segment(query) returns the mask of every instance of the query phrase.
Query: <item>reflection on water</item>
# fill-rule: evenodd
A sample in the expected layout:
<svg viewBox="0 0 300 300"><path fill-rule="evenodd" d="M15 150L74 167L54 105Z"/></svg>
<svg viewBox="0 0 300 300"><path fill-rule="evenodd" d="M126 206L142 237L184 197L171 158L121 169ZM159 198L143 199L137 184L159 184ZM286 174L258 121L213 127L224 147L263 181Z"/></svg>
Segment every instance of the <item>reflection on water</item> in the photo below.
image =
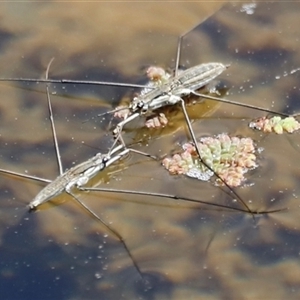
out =
<svg viewBox="0 0 300 300"><path fill-rule="evenodd" d="M143 284L130 259L119 242L66 195L59 196L52 204L43 205L38 212L29 214L25 207L41 188L41 184L1 175L0 279L1 297L5 299L279 299L298 299L300 283L299 246L299 195L298 180L299 134L277 136L254 132L247 127L248 121L265 114L257 111L221 104L200 119L202 106L190 107L194 119L193 126L198 137L224 132L253 138L264 150L260 156L260 167L251 173L248 186L236 190L253 210L262 211L287 208L281 212L253 217L247 214L209 206L153 197L100 193L79 194L82 200L122 235L148 284ZM221 4L154 4L146 3L116 4L46 3L19 4L1 4L0 76L41 77L51 57L56 56L49 76L69 78L135 82L140 82L140 70L146 65L158 63L164 66L173 66L177 36L207 16L214 15L184 38L181 64L187 67L203 62L216 61L230 64L230 68L219 78L230 88L228 97L234 100L266 107L285 112L297 112L299 92L297 74L280 76L299 67L298 43L299 31L298 21L300 5L296 3L259 4L252 15L241 11L241 6L228 5L218 10ZM1 167L53 179L57 174L43 84L17 85L3 83L0 87L1 93L0 109ZM114 106L128 90L124 89L53 85L53 106L64 167L67 168L92 156L97 150L106 151L113 141L108 132L109 118L100 119L96 116ZM219 188L187 178L172 177L156 162L131 154L102 177L98 176L94 181L110 187L172 193L237 207L242 205ZM130 127L126 134L126 140L130 142L142 139L150 141L134 147L161 156L170 153L189 138L179 112L171 127L152 133Z"/></svg>

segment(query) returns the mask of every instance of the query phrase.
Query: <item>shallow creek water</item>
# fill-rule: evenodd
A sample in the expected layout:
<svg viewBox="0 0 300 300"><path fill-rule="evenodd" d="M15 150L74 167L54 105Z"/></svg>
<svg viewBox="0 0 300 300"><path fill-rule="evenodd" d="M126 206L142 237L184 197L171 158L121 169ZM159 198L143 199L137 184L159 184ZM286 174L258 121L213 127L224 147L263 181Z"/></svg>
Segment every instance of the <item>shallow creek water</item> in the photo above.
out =
<svg viewBox="0 0 300 300"><path fill-rule="evenodd" d="M36 213L28 213L26 206L44 185L34 182L0 174L0 286L2 299L248 299L299 299L300 287L299 239L300 235L299 200L299 134L267 135L247 128L248 122L266 113L230 105L210 103L211 111L200 105L189 108L195 132L198 137L226 132L233 135L252 137L264 150L259 157L259 167L247 176L249 185L235 189L253 210L263 211L285 208L283 211L253 218L248 214L154 197L99 193L78 193L79 197L116 230L121 234L149 284L144 285L130 259L120 243L68 196L62 195L50 204L43 205ZM201 26L184 37L180 64L187 67L206 62L220 62L231 65L218 79L229 88L227 99L267 107L279 112L294 113L299 111L299 73L287 74L300 67L299 24L300 5L296 3L257 3L256 8L246 10L242 4L210 3L80 3L2 3L0 15L0 77L43 77L50 58L55 57L49 77L142 83L144 67L156 64L165 67L173 67L178 36L202 21ZM52 179L58 174L46 103L45 85L41 84L22 84L0 83L0 163L2 168ZM98 114L112 109L129 90L124 88L66 85L51 85L53 106L63 164L66 169L90 157L99 151L106 152L113 140L108 130L110 117L98 118ZM111 187L186 195L200 200L211 201L241 208L241 203L232 201L232 195L211 184L182 177L170 176L159 163L136 155L130 155L125 159L94 179L92 183ZM142 143L133 147L157 155L169 155L190 138L180 113L166 129L150 132L140 128L138 122L124 134L127 143L142 139Z"/></svg>

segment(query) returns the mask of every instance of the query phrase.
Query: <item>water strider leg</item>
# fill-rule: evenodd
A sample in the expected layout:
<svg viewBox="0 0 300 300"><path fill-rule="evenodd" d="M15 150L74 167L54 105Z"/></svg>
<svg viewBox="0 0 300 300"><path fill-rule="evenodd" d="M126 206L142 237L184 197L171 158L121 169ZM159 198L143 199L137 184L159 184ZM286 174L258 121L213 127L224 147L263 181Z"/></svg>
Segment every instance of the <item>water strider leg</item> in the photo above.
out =
<svg viewBox="0 0 300 300"><path fill-rule="evenodd" d="M6 174L34 180L46 183L48 183L47 187L40 192L41 197L37 199L37 196L29 205L30 210L35 210L38 206L64 191L74 199L87 211L95 218L103 224L109 232L110 232L120 241L138 273L143 280L142 272L130 252L128 247L120 234L112 228L75 195L72 193L71 189L75 186L79 186L89 180L96 173L121 158L129 152L131 151L152 157L152 156L139 151L135 151L130 149L126 149L112 158L111 157L103 156L99 154L95 156L95 164L91 164L90 160L74 167L64 173L63 174L59 148L55 126L48 84L46 86L49 114L49 118L51 122L51 125L58 163L60 171L60 175L56 180L52 181L38 177L19 173L2 169L0 171ZM114 154L123 149L123 145L119 145L111 150L110 153ZM52 59L48 65L46 73L46 79L48 76L49 68L53 59Z"/></svg>
<svg viewBox="0 0 300 300"><path fill-rule="evenodd" d="M182 109L188 128L190 134L200 161L211 171L212 171L217 178L221 180L224 185L229 189L230 193L234 195L242 204L246 209L247 211L251 213L250 209L243 199L222 179L218 173L213 170L210 166L203 161L195 134L191 124L191 122L186 109L184 100L180 97L179 99ZM198 93L194 90L190 89L189 93L198 96L208 99L240 106L249 108L254 109L258 109L265 112L274 113L281 115L287 116L286 114L275 112L271 110L263 108L258 108L252 105L240 103L223 98L219 98L208 95ZM174 78L178 77L178 73L180 58L182 43L184 36L196 28L198 24L193 27L185 33L178 38L175 66L175 73ZM188 90L185 92L188 93Z"/></svg>
<svg viewBox="0 0 300 300"><path fill-rule="evenodd" d="M59 174L62 175L63 173L63 167L62 165L60 152L58 143L56 131L53 115L52 106L50 96L49 87L49 83L47 83L46 86L47 101L48 105L49 114L50 124L51 122L52 133L54 144L56 155L59 170ZM48 64L46 71L46 79L48 79L48 78L50 67L54 59L53 57Z"/></svg>
<svg viewBox="0 0 300 300"><path fill-rule="evenodd" d="M130 258L134 266L142 280L144 281L144 276L143 278L142 272L134 258L131 253L125 241L121 235L104 221L104 220L95 213L83 202L75 195L70 191L68 190L66 190L67 194L68 194L74 199L89 213L97 220L111 233L119 240L126 252Z"/></svg>
<svg viewBox="0 0 300 300"><path fill-rule="evenodd" d="M153 99L148 97L146 105L155 100L160 100L163 105L170 105L170 101L165 97L164 91L160 91L158 87L155 95L156 95ZM184 74L188 74L193 75L191 79L190 77L188 82L183 82L185 85L193 83L192 87L196 89L195 83L198 79L199 74L194 73L195 70L200 69L196 67L189 68ZM180 52L183 35L179 39L178 46L176 63L175 78L175 82L182 78L178 74L178 68L180 56ZM143 113L139 112L134 113L122 123L122 121L118 128L116 132L120 134L124 125ZM190 120L188 116L184 110L187 122L196 147L197 145L194 133L190 124ZM183 88L179 87L179 95L177 95L182 102L181 94L187 95L187 91L189 87L183 87ZM93 82L75 82L78 83L84 83L92 84L90 83L100 84L121 86L125 86L123 85L113 83ZM172 89L172 85L166 87L171 89L169 92L171 98L173 90ZM71 83L71 81L65 80L60 80L61 83ZM196 83L202 87L204 83L200 80L200 81ZM49 82L48 77L42 82ZM191 93L194 91L190 88L189 92ZM143 107L138 107L138 109L143 109ZM185 105L181 102L182 107ZM199 153L199 149L197 149L198 155ZM194 74L196 78L193 78ZM190 79L193 81L190 83ZM51 82L57 82L56 80ZM217 76L216 74L213 76ZM147 95L149 94L144 94ZM79 174L74 174L77 175Z"/></svg>
<svg viewBox="0 0 300 300"><path fill-rule="evenodd" d="M46 179L39 177L26 174L24 174L16 172L3 169L0 168L0 172L5 174L19 177L27 179L29 179L45 183L51 183L52 181L53 180Z"/></svg>
<svg viewBox="0 0 300 300"><path fill-rule="evenodd" d="M212 171L215 176L222 181L222 182L230 191L242 204L247 210L247 211L251 213L251 211L250 209L243 199L227 184L225 180L223 180L217 172L216 172L202 159L200 151L197 140L195 135L189 118L186 110L185 103L183 99L182 98L180 102L182 107L182 108L186 121L189 131L197 153L199 157L200 162L205 165L205 167Z"/></svg>
<svg viewBox="0 0 300 300"><path fill-rule="evenodd" d="M262 215L270 213L274 213L284 211L288 208L273 209L275 210L265 211L267 210L259 211L250 211L250 212L246 209L238 208L225 205L218 203L210 202L189 197L176 195L172 194L163 193L149 192L131 190L123 189L119 189L117 190L109 188L104 188L84 187L80 187L80 190L85 191L93 191L113 193L119 193L135 195L140 195L152 197L158 197L171 199L177 201L183 201L200 204L211 206L221 209L226 209L232 211L236 211L246 213L253 215Z"/></svg>

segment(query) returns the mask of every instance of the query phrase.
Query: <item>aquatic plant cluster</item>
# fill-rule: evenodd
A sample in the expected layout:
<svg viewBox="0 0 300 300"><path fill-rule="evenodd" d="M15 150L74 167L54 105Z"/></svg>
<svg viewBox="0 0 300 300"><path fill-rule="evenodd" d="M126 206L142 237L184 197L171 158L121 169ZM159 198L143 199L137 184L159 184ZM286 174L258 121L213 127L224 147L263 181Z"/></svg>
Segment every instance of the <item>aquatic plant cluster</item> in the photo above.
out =
<svg viewBox="0 0 300 300"><path fill-rule="evenodd" d="M224 133L214 137L201 138L198 144L202 160L212 169L209 169L199 162L195 147L191 144L183 144L183 152L176 154L171 158L165 158L163 162L164 167L173 175L179 175L183 174L189 177L196 178L203 181L208 181L214 174L214 172L218 174L220 178L217 178L215 183L223 185L221 178L228 186L235 187L239 186L246 180L245 175L248 171L257 167L256 158L256 151L254 143L251 138L245 138L231 137ZM250 123L249 127L254 129L261 130L266 133L272 133L282 134L285 132L292 133L300 129L300 123L293 117L282 118L279 116L274 116L270 118L264 117Z"/></svg>
<svg viewBox="0 0 300 300"><path fill-rule="evenodd" d="M231 187L236 187L241 185L245 180L244 176L248 171L257 167L254 141L250 138L245 138L231 137L227 134L221 134L214 137L207 137L201 138L198 144L201 156L201 158L211 169L208 168L199 162L198 156L194 145L187 143L182 146L184 151L182 153L176 154L171 158L165 158L162 163L167 170L172 174L177 175L184 174L190 177L196 178L200 180L207 181L216 173L219 175L215 182L220 185L224 184L220 179L220 178Z"/></svg>
<svg viewBox="0 0 300 300"><path fill-rule="evenodd" d="M221 179L229 186L234 187L240 186L246 180L245 175L248 171L257 167L256 158L256 150L252 138L245 138L231 137L224 133L214 137L201 138L198 144L202 160L212 169L209 169L199 162L195 147L191 143L182 145L183 153L176 154L171 158L166 158L162 161L164 166L172 175L179 175L183 174L189 177L196 178L200 180L207 181L214 175L214 172L218 174ZM300 129L300 123L293 117L282 118L279 116L274 116L270 118L262 117L250 123L248 127L268 133L273 132L277 134L282 134L285 132L292 133ZM216 184L223 184L221 180L217 177Z"/></svg>
<svg viewBox="0 0 300 300"><path fill-rule="evenodd" d="M270 133L273 132L277 134L283 134L283 132L293 133L295 131L300 129L300 124L294 117L290 117L282 118L279 116L274 116L270 118L264 117L262 117L254 121L249 124L249 127L255 129L260 130L266 133Z"/></svg>

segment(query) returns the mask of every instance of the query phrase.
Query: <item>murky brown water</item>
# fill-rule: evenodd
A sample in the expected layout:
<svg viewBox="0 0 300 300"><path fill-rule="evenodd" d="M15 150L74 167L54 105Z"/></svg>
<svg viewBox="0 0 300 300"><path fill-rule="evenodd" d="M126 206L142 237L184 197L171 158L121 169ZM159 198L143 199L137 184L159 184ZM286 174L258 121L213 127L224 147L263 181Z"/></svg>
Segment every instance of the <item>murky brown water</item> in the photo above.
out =
<svg viewBox="0 0 300 300"><path fill-rule="evenodd" d="M254 210L288 209L281 212L253 218L247 214L152 197L97 193L81 194L81 199L86 203L123 236L132 254L143 273L152 282L152 289L146 291L130 259L119 242L110 234L106 237L105 229L64 194L55 201L55 205L45 205L36 213L29 215L25 206L44 185L1 175L0 228L0 285L2 299L277 299L298 299L300 291L299 237L299 189L298 184L299 134L278 136L261 134L247 128L248 121L265 113L223 104L203 119L194 121L193 125L197 136L227 132L233 135L251 136L263 150L260 159L261 166L248 177L253 186L240 188L236 190ZM227 6L218 11L223 3L114 3L48 3L1 4L0 55L0 77L42 77L50 58L55 57L50 73L52 77L132 82L140 82L143 67L152 64L173 67L175 57L177 37L208 16L215 14L184 39L181 63L188 67L204 62L217 61L230 64L230 68L219 78L230 86L229 99L292 113L299 110L298 99L299 93L298 74L282 76L300 66L299 47L299 3L260 4L253 15L239 12L241 7ZM3 83L0 87L1 95L0 108L1 168L32 174L52 179L58 176L43 85L16 85ZM55 85L52 98L64 168L85 160L98 151L88 145L106 151L113 142L107 131L109 119L102 121L96 115L117 104L126 89L116 88L60 86ZM174 193L192 196L198 199L242 207L239 203L233 204L230 197L214 186L186 178L172 177L157 163L135 155L131 155L103 176L99 176L94 180L104 181L111 187ZM179 116L175 123L183 125L151 134L149 144L134 147L158 155L168 154L189 138ZM131 141L143 137L144 129L126 133L126 140ZM199 106L194 108L193 116L200 110Z"/></svg>

